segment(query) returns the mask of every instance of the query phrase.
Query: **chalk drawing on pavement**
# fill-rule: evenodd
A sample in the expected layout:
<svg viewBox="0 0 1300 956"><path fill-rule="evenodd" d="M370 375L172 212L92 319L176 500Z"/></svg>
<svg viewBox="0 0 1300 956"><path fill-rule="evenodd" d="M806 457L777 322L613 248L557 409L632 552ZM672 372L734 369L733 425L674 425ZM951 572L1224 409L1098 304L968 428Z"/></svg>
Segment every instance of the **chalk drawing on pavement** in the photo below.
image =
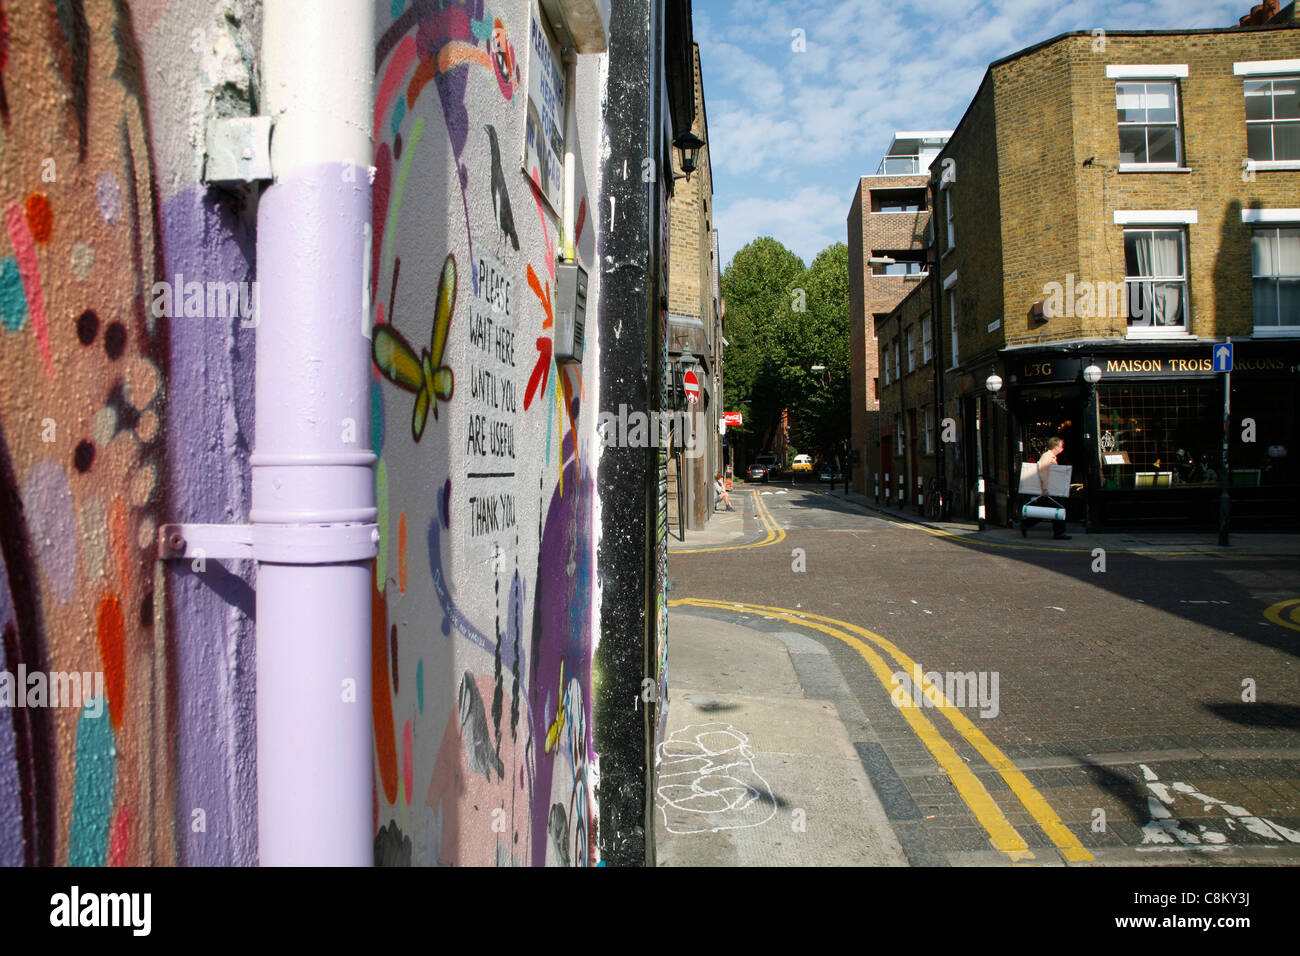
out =
<svg viewBox="0 0 1300 956"><path fill-rule="evenodd" d="M659 772L656 803L663 815L667 832L682 834L749 828L763 825L776 815L776 801L768 784L754 765L754 755L747 735L728 723L707 723L687 726L673 732L658 747Z"/></svg>

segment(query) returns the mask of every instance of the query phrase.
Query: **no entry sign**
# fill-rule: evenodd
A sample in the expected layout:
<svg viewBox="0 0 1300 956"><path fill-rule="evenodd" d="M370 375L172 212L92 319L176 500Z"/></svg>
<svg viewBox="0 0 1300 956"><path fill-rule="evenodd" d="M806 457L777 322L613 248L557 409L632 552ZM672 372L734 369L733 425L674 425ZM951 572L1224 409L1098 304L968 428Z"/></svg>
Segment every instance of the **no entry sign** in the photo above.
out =
<svg viewBox="0 0 1300 956"><path fill-rule="evenodd" d="M689 403L694 404L698 403L700 395L700 387L698 379L694 371L688 370L684 376L684 388L687 399Z"/></svg>

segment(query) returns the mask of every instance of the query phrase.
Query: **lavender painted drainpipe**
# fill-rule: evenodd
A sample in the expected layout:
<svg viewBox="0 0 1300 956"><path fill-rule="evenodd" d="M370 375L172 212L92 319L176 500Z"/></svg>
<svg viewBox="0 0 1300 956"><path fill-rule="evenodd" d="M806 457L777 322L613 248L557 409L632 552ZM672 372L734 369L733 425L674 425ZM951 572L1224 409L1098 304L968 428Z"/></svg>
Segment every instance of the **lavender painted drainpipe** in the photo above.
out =
<svg viewBox="0 0 1300 956"><path fill-rule="evenodd" d="M366 0L266 0L263 34L263 69L266 109L275 122L271 150L273 182L262 194L258 214L257 270L260 292L256 337L256 445L251 459L253 545L257 561L257 727L259 852L261 865L368 865L373 861L371 815L373 762L370 699L371 562L379 539L369 436L369 331L364 288L371 209L370 183L374 5Z"/></svg>

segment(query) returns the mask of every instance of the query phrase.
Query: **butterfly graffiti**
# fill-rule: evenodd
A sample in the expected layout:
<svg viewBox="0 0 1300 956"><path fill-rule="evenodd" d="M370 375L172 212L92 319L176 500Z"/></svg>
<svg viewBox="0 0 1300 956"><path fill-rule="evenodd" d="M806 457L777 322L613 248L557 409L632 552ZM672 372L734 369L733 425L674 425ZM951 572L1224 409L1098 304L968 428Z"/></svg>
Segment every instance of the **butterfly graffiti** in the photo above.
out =
<svg viewBox="0 0 1300 956"><path fill-rule="evenodd" d="M431 408L434 418L438 419L438 401L450 402L454 388L454 372L443 361L448 331L455 305L457 270L454 255L447 255L439 282L430 346L418 358L412 345L388 323L377 325L374 330L372 345L373 361L385 378L399 387L416 395L412 421L412 435L416 443L420 440Z"/></svg>

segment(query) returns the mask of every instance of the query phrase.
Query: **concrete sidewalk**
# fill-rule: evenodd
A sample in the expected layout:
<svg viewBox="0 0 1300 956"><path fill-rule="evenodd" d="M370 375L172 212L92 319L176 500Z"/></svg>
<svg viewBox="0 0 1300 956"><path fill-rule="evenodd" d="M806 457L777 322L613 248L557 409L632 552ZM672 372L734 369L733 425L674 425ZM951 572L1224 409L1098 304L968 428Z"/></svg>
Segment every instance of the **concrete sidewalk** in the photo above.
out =
<svg viewBox="0 0 1300 956"><path fill-rule="evenodd" d="M1300 557L1300 535L1292 533L1231 532L1228 547L1219 547L1215 531L1141 531L1086 534L1080 525L1071 524L1066 528L1071 540L1054 540L1051 535L1051 523L1045 521L1030 529L1028 537L1022 537L1019 528L988 524L985 531L980 532L976 521L937 522L926 519L913 508L906 510L874 502L874 498L851 491L846 494L842 485L829 491L824 487L820 491L862 507L869 511L979 543L1003 547L1027 547L1072 551L1092 551L1095 547L1117 552L1166 554L1247 555Z"/></svg>
<svg viewBox="0 0 1300 956"><path fill-rule="evenodd" d="M754 488L737 483L729 494L736 511L714 510L705 529L699 530L686 530L685 541L679 541L669 532L669 552L743 543L750 536L762 537L765 532L753 510L753 496L747 492Z"/></svg>
<svg viewBox="0 0 1300 956"><path fill-rule="evenodd" d="M865 865L907 865L907 858L866 772L855 742L875 739L825 647L809 637L791 632L768 633L676 608L669 613L669 677L668 734L657 755L656 828L657 862L662 866Z"/></svg>

